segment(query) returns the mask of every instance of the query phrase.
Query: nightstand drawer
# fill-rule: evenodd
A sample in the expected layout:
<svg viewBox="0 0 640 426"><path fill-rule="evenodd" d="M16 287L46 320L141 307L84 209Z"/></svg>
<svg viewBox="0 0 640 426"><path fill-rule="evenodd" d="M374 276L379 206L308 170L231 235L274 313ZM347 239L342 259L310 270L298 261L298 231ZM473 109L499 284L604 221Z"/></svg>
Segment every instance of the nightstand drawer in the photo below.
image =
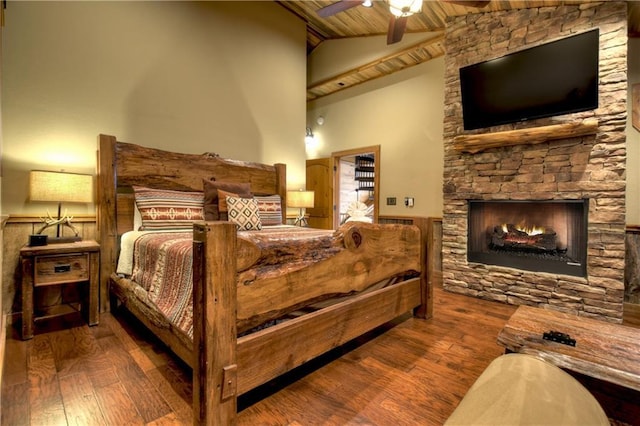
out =
<svg viewBox="0 0 640 426"><path fill-rule="evenodd" d="M80 253L82 254L39 256L35 256L34 286L38 286L62 283L68 283L85 281L89 280L89 253Z"/></svg>

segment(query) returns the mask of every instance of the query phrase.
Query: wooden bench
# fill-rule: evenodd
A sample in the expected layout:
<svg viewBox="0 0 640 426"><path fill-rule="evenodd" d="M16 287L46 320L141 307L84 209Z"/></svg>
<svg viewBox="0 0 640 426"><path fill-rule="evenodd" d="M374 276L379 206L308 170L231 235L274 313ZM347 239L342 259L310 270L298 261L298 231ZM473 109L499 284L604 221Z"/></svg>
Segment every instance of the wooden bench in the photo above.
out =
<svg viewBox="0 0 640 426"><path fill-rule="evenodd" d="M562 368L640 392L640 329L605 322L560 312L526 306L520 306L508 321L498 336L498 343L511 352L531 354ZM551 331L562 333L575 340L575 346L544 339L543 334Z"/></svg>

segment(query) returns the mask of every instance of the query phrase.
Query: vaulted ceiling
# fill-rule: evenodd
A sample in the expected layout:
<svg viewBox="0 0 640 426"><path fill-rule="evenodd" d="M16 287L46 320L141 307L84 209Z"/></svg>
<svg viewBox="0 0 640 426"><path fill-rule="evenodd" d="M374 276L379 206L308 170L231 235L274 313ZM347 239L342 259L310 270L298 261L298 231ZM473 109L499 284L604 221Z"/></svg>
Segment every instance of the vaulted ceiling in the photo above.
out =
<svg viewBox="0 0 640 426"><path fill-rule="evenodd" d="M432 33L432 37L426 40L408 47L399 48L394 52L325 80L311 83L307 89L307 100L310 101L373 79L381 77L444 55L443 34L447 17L473 13L545 6L566 5L586 3L590 1L570 0L559 1L553 0L536 0L532 1L516 0L467 1L437 0L424 0L421 12L407 18L405 33ZM340 1L353 3L355 0L339 0L321 1L309 0L285 1L275 1L307 23L307 52L310 53L324 41L336 39L386 35L389 28L390 14L387 1L373 0L373 7L365 7L359 4L324 19L317 14L318 10ZM640 37L640 1L628 1L629 14L628 31L630 37Z"/></svg>

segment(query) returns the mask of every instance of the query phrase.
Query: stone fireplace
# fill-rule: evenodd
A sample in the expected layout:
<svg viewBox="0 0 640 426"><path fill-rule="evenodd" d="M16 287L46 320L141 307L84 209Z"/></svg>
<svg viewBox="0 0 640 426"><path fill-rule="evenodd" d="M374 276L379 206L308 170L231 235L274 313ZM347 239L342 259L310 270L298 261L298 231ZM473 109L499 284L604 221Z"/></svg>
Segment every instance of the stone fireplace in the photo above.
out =
<svg viewBox="0 0 640 426"><path fill-rule="evenodd" d="M500 201L468 200L467 259L470 262L504 266L531 271L547 272L586 277L588 200L540 201Z"/></svg>
<svg viewBox="0 0 640 426"><path fill-rule="evenodd" d="M450 18L446 28L444 144L443 285L446 290L491 300L542 307L615 322L621 322L624 290L626 152L625 137L627 81L627 11L625 2L601 2L472 14ZM599 107L595 110L470 131L463 131L458 69L465 66L594 28L600 28L599 81ZM492 141L479 149L464 149L464 138L477 136ZM520 222L540 222L545 231L529 232Z"/></svg>

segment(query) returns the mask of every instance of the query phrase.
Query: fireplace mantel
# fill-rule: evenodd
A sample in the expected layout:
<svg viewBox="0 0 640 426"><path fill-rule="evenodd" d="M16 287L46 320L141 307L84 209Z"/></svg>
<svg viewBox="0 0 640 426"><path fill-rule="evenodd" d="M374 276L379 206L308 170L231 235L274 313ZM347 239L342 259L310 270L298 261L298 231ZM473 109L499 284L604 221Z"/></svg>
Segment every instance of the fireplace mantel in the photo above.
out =
<svg viewBox="0 0 640 426"><path fill-rule="evenodd" d="M460 152L466 152L474 154L487 149L506 146L539 144L552 140L583 136L597 133L598 126L598 120L594 118L590 118L579 122L573 122L499 132L455 136L453 145L454 149Z"/></svg>

